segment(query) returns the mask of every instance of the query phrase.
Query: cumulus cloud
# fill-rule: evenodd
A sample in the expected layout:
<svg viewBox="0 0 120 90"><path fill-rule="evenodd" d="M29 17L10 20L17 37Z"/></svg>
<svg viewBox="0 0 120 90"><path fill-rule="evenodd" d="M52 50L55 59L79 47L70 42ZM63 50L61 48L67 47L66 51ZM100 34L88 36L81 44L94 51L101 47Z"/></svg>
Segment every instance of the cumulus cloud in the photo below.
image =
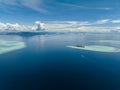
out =
<svg viewBox="0 0 120 90"><path fill-rule="evenodd" d="M36 21L37 25L35 24L32 26L21 25L17 23L15 24L8 23L4 23L0 22L0 32L4 32L15 31L28 31L26 32L33 31L37 31L38 25L37 27L38 23L40 26L40 30L45 29L45 24L38 21L37 22Z"/></svg>
<svg viewBox="0 0 120 90"><path fill-rule="evenodd" d="M27 31L32 27L28 26L22 25L15 23L17 24L5 23L0 23L0 31Z"/></svg>
<svg viewBox="0 0 120 90"><path fill-rule="evenodd" d="M40 22L41 21L36 21L35 24L37 25L36 29L37 31L44 30L45 30L45 24Z"/></svg>

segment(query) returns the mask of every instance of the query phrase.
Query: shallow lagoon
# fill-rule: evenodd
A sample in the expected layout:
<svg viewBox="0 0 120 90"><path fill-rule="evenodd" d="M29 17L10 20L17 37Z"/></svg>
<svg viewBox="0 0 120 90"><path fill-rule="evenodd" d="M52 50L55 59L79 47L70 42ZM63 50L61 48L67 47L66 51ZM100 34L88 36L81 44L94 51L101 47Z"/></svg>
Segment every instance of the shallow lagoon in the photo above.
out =
<svg viewBox="0 0 120 90"><path fill-rule="evenodd" d="M24 48L25 46L24 42L12 41L0 40L0 54L6 53L12 51Z"/></svg>
<svg viewBox="0 0 120 90"><path fill-rule="evenodd" d="M67 46L82 45L95 45L112 47L117 48L119 49L120 47L119 43L113 42L111 41L119 41L120 36L119 35L109 34L96 34L81 33L77 34L65 34L43 35L29 36L7 35L0 35L0 40L7 41L13 41L24 42L26 46L25 48L20 48L22 49L15 50L2 54L0 54L0 89L3 90L57 90L119 90L120 88L120 57L120 53L118 52L110 53L84 50L74 49L66 47ZM103 42L103 40L106 40L107 42Z"/></svg>

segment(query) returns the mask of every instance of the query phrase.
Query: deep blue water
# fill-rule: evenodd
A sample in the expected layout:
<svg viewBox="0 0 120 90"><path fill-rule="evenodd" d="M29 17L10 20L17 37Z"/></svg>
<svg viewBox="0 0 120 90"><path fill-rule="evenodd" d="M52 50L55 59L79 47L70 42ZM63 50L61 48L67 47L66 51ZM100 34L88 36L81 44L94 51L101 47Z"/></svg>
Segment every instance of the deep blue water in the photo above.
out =
<svg viewBox="0 0 120 90"><path fill-rule="evenodd" d="M111 46L115 47L120 48L120 44L110 43L100 43L94 42L92 41L105 40L115 40L119 41L120 35L112 34L86 34L80 33L82 34L71 34L43 35L29 36L7 35L0 35L0 40L19 41L25 42L26 46L24 49L22 49L3 54L0 55L0 90L120 90L120 53L109 53L95 52L79 50L66 47L66 46L73 45L102 45Z"/></svg>

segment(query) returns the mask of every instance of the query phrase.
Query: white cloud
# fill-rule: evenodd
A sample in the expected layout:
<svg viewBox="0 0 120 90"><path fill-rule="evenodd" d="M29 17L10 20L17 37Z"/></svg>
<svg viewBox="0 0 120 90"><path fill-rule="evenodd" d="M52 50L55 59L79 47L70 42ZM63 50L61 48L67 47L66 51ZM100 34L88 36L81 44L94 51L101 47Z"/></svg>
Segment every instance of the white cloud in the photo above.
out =
<svg viewBox="0 0 120 90"><path fill-rule="evenodd" d="M72 21L68 22L70 21L62 22L64 23L57 21L59 22L53 22L46 24L46 29L47 27L48 31L53 31L64 32L68 31L69 32L120 32L120 26L112 26L114 27L110 26L97 26L101 24L109 23L112 22L108 19L105 20L101 20L93 22L91 22L85 21L84 23L82 22L77 22L73 21L72 23ZM88 23L84 25L85 22ZM80 24L81 23L83 24Z"/></svg>
<svg viewBox="0 0 120 90"><path fill-rule="evenodd" d="M112 21L108 19L103 19L105 20L100 20L92 22L86 21L50 21L45 23L47 24L42 23L38 21L37 20L33 26L30 26L22 25L15 23L17 24L5 23L0 23L0 31L2 32L7 31L5 32L12 31L24 31L28 32L30 31L34 31L38 30L38 28L42 29L42 30L44 29L49 32L120 32L120 26L104 26L106 25L101 26L101 24L112 23L113 23Z"/></svg>
<svg viewBox="0 0 120 90"><path fill-rule="evenodd" d="M96 24L105 24L110 22L110 19L102 19L104 20L99 20L94 23Z"/></svg>
<svg viewBox="0 0 120 90"><path fill-rule="evenodd" d="M16 23L17 24L5 23L0 23L0 31L26 31L30 29L30 27L22 25L20 25Z"/></svg>
<svg viewBox="0 0 120 90"><path fill-rule="evenodd" d="M38 12L46 13L48 11L46 10L41 7L43 3L43 0L0 0L0 3L4 3L2 4L13 6L13 7L16 6L22 7L23 6L27 8L29 8ZM2 6L2 8L7 9L11 9L9 8L5 8L9 6Z"/></svg>
<svg viewBox="0 0 120 90"><path fill-rule="evenodd" d="M58 3L60 4L67 7L76 8L85 9L98 10L112 10L114 8L106 7L94 7L81 5L72 4L66 3Z"/></svg>
<svg viewBox="0 0 120 90"><path fill-rule="evenodd" d="M40 22L41 21L36 21L35 23L37 27L36 30L40 31L41 30L45 30L45 24Z"/></svg>
<svg viewBox="0 0 120 90"><path fill-rule="evenodd" d="M82 22L76 21L69 21L66 23L74 25L82 25L80 26L85 25L91 25L91 23L87 21L80 21Z"/></svg>
<svg viewBox="0 0 120 90"><path fill-rule="evenodd" d="M16 24L6 23L1 23L0 21L0 32L2 32L7 31L5 32L12 31L28 31L26 32L32 31L36 31L38 27L36 27L38 26L34 24L33 26L29 26L21 25L17 23ZM44 25L46 24L39 22L40 28L41 30L46 28L45 27Z"/></svg>
<svg viewBox="0 0 120 90"><path fill-rule="evenodd" d="M115 23L120 23L120 19L118 20L113 20L110 22Z"/></svg>
<svg viewBox="0 0 120 90"><path fill-rule="evenodd" d="M28 8L30 8L36 11L41 12L46 12L48 11L40 7L43 3L43 1L41 0L21 0L20 3L24 6Z"/></svg>
<svg viewBox="0 0 120 90"><path fill-rule="evenodd" d="M0 3L6 4L2 6L2 10L4 8L5 9L12 10L10 9L13 5L13 9L15 5L16 6L23 7L23 6L27 8L29 8L35 11L43 13L45 13L49 11L44 8L51 8L52 7L53 9L53 6L50 7L50 6L45 5L45 1L43 0L0 0ZM57 5L65 6L71 8L83 9L98 10L110 10L114 8L106 7L96 7L81 5L72 4L66 3L61 3L53 2ZM10 6L10 8L5 8L9 6Z"/></svg>

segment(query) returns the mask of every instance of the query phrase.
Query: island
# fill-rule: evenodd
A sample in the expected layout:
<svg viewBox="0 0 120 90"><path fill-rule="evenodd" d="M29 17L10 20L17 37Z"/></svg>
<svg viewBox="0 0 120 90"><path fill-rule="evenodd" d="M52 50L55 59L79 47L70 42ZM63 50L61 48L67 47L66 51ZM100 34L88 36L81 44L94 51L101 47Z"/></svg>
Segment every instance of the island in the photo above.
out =
<svg viewBox="0 0 120 90"><path fill-rule="evenodd" d="M77 45L73 46L66 46L70 48L77 49L87 51L101 52L120 52L120 49L115 47L107 46L93 45L88 45L84 46L80 45Z"/></svg>

